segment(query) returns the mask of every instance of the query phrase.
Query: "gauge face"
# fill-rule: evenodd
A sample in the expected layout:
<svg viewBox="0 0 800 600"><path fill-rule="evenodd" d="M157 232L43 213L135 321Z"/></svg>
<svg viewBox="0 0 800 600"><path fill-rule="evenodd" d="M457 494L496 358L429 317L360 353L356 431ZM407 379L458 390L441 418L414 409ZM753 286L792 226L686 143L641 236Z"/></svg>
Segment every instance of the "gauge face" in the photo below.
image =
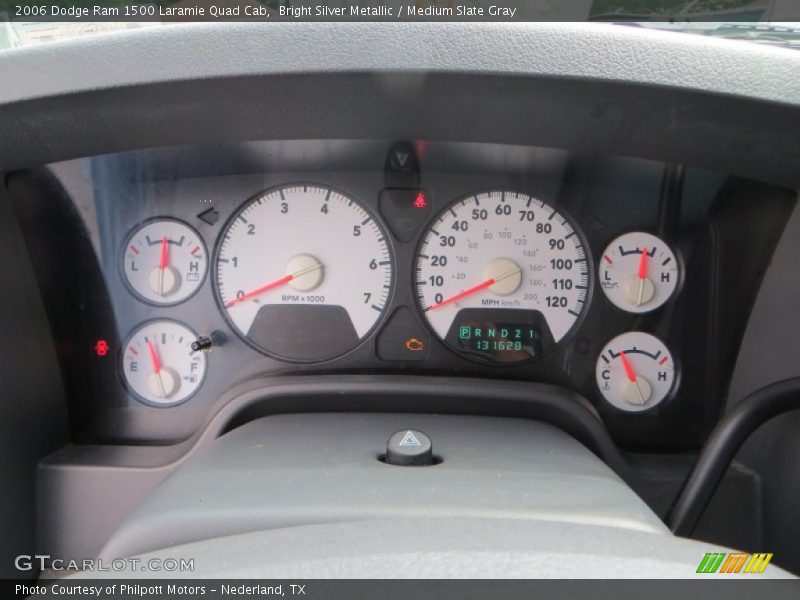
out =
<svg viewBox="0 0 800 600"><path fill-rule="evenodd" d="M334 357L354 349L376 324L387 304L392 282L392 263L386 236L371 214L352 198L338 191L318 185L292 185L270 190L245 204L230 220L217 253L216 282L221 303L232 326L253 345L272 356L286 360L317 361Z"/></svg>
<svg viewBox="0 0 800 600"><path fill-rule="evenodd" d="M615 239L605 250L599 262L599 283L608 298L616 307L631 313L646 313L661 307L674 293L678 285L680 274L680 267L674 253L664 241L654 235L644 232L629 232Z"/></svg>
<svg viewBox="0 0 800 600"><path fill-rule="evenodd" d="M649 410L664 401L677 387L677 372L672 354L662 341L650 334L642 332L628 332L615 337L603 349L596 365L596 379L599 390L605 399L618 409L629 412L640 412Z"/></svg>
<svg viewBox="0 0 800 600"><path fill-rule="evenodd" d="M190 346L198 336L185 325L169 320L158 320L145 323L132 333L125 346L123 354L123 372L126 383L136 396L147 403L162 406L170 406L183 402L197 391L204 380L207 364L207 358L205 352L194 352Z"/></svg>
<svg viewBox="0 0 800 600"><path fill-rule="evenodd" d="M457 201L444 211L432 225L420 245L415 272L419 303L431 327L446 344L464 356L485 362L504 363L521 362L541 355L565 338L583 314L590 289L590 264L580 234L569 220L548 204L527 194L505 191L491 191Z"/></svg>
<svg viewBox="0 0 800 600"><path fill-rule="evenodd" d="M207 256L205 246L200 237L191 227L177 220L159 219L147 223L134 230L127 241L124 253L123 272L130 287L139 297L148 302L161 305L175 304L185 300L195 293L204 280L207 270Z"/></svg>

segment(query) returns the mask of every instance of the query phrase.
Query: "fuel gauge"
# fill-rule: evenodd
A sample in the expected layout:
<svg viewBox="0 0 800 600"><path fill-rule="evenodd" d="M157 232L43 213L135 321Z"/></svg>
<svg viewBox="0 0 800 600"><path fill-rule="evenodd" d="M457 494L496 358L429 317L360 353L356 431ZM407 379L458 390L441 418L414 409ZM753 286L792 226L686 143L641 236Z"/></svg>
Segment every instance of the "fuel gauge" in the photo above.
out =
<svg viewBox="0 0 800 600"><path fill-rule="evenodd" d="M677 389L678 381L676 366L670 351L660 339L648 333L635 331L621 334L610 341L603 349L598 359L596 369L596 379L599 390L605 399L616 408L629 412L640 412L648 410L661 403Z"/></svg>
<svg viewBox="0 0 800 600"><path fill-rule="evenodd" d="M201 285L205 277L207 269L207 256L205 247L199 235L189 226L179 221L171 219L157 219L149 222L139 227L130 235L124 251L124 262L123 269L126 280L134 292L147 302L160 305L176 304L189 298Z"/></svg>
<svg viewBox="0 0 800 600"><path fill-rule="evenodd" d="M207 365L206 353L202 351L194 351L191 346L198 336L183 324L170 320L157 320L146 323L133 332L126 344L123 354L123 375L128 386L139 398L147 403L162 406L170 406L185 401L198 390L204 379Z"/></svg>

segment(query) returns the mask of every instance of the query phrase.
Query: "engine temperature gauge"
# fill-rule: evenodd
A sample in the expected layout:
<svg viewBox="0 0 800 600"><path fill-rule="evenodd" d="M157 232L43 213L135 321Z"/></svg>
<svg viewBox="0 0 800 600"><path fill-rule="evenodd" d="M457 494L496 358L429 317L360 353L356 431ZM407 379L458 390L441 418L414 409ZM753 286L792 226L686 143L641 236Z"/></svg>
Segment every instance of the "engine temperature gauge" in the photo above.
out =
<svg viewBox="0 0 800 600"><path fill-rule="evenodd" d="M599 262L599 283L609 300L620 309L633 313L643 313L652 311L663 305L673 294L677 286L680 274L678 262L674 253L664 241L654 235L644 232L629 232L615 239L606 249Z"/></svg>
<svg viewBox="0 0 800 600"><path fill-rule="evenodd" d="M197 338L196 334L183 324L169 320L158 320L146 323L133 332L126 344L123 356L123 372L125 380L131 390L141 399L148 403L164 406L174 405L184 401L196 392L202 383L206 372L207 360L205 352L192 350L192 342Z"/></svg>
<svg viewBox="0 0 800 600"><path fill-rule="evenodd" d="M130 235L124 250L124 273L127 281L135 293L146 301L161 305L175 304L189 298L201 285L205 277L207 269L207 261L206 250L201 238L191 227L179 221L170 219L159 219L147 223L137 229Z"/></svg>
<svg viewBox="0 0 800 600"><path fill-rule="evenodd" d="M669 350L661 340L650 334L642 332L628 332L615 337L603 349L596 365L596 380L599 389L604 398L616 408L629 412L640 412L648 410L661 403L676 390L678 383L676 366Z"/></svg>

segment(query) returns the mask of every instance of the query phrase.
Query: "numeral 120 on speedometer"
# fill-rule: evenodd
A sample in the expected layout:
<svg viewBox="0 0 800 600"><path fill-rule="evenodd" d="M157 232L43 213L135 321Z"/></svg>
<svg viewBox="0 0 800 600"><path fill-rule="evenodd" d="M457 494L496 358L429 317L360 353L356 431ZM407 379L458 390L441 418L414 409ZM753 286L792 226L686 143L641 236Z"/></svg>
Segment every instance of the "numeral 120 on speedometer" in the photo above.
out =
<svg viewBox="0 0 800 600"><path fill-rule="evenodd" d="M582 315L589 299L591 265L581 234L565 215L546 202L528 194L498 190L479 194L456 201L442 212L425 234L418 251L415 272L418 301L431 327L446 344L461 355L484 362L515 363L538 357L562 341L573 329Z"/></svg>

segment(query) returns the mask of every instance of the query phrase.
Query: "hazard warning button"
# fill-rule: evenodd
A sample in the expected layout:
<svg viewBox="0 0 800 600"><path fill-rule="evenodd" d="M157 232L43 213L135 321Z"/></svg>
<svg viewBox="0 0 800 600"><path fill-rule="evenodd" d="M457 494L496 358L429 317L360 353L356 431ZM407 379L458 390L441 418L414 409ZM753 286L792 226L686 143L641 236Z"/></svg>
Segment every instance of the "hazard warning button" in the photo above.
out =
<svg viewBox="0 0 800 600"><path fill-rule="evenodd" d="M422 432L414 429L403 429L392 434L387 443L385 462L389 464L403 466L423 466L433 464L432 443L429 437Z"/></svg>

